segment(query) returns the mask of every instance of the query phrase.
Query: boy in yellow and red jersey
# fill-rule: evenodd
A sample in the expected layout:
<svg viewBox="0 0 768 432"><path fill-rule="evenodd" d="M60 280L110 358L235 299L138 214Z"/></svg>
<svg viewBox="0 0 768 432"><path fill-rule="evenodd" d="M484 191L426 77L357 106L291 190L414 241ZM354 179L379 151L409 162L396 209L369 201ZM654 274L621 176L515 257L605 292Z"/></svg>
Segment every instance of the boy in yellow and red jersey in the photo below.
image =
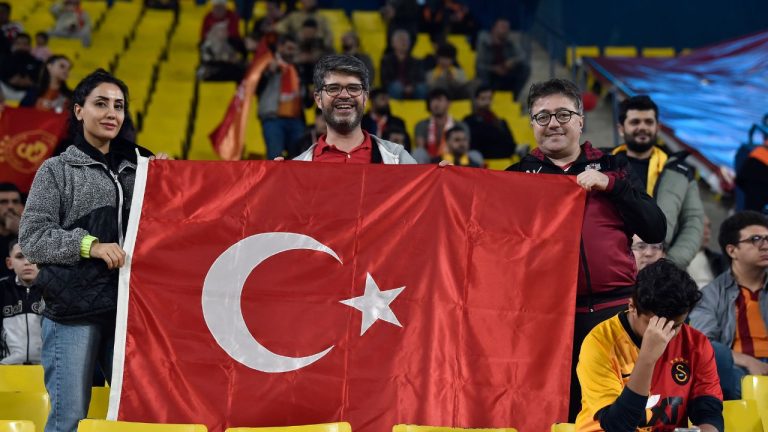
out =
<svg viewBox="0 0 768 432"><path fill-rule="evenodd" d="M689 419L703 431L723 431L722 397L713 350L706 336L683 323L702 295L689 275L668 260L662 259L639 271L627 312L622 312L594 328L582 344L577 371L582 390L582 409L576 420L576 428L578 432L593 431L672 431L677 427L687 427Z"/></svg>

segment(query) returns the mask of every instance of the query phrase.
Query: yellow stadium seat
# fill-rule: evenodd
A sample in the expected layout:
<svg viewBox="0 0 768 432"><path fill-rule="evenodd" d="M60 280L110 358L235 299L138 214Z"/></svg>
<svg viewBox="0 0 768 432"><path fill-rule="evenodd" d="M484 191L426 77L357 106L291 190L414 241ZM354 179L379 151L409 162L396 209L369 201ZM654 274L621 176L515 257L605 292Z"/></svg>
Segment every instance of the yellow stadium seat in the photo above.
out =
<svg viewBox="0 0 768 432"><path fill-rule="evenodd" d="M452 117L456 120L460 121L464 119L467 115L471 114L472 110L472 104L470 100L453 100L450 106L449 111Z"/></svg>
<svg viewBox="0 0 768 432"><path fill-rule="evenodd" d="M351 427L349 423L345 422L338 422L334 423L329 423L293 426L273 427L255 427L251 428L247 427L239 427L229 428L224 432L351 432Z"/></svg>
<svg viewBox="0 0 768 432"><path fill-rule="evenodd" d="M728 400L723 402L723 412L725 431L730 432L763 432L762 423L758 413L756 401L752 400Z"/></svg>
<svg viewBox="0 0 768 432"><path fill-rule="evenodd" d="M433 53L433 49L429 34L427 33L418 33L416 41L412 41L413 48L411 53L413 57L420 59L424 57Z"/></svg>
<svg viewBox="0 0 768 432"><path fill-rule="evenodd" d="M416 123L429 117L429 113L426 108L426 102L419 100L390 100L390 107L393 114L405 120L407 131L410 137L411 143L415 143L414 130Z"/></svg>
<svg viewBox="0 0 768 432"><path fill-rule="evenodd" d="M32 421L18 420L0 420L0 432L35 432L35 425Z"/></svg>
<svg viewBox="0 0 768 432"><path fill-rule="evenodd" d="M638 53L637 48L633 46L607 46L604 48L603 55L606 57L637 57Z"/></svg>
<svg viewBox="0 0 768 432"><path fill-rule="evenodd" d="M513 428L463 428L449 427L427 426L404 424L400 424L393 427L393 432L517 432L517 430Z"/></svg>
<svg viewBox="0 0 768 432"><path fill-rule="evenodd" d="M574 48L568 48L566 51L566 64L569 68L575 63L579 63L583 57L600 57L600 48L597 46L578 46Z"/></svg>
<svg viewBox="0 0 768 432"><path fill-rule="evenodd" d="M768 410L768 376L763 376L747 375L743 377L741 385L742 387L742 399L750 399L756 401L758 411Z"/></svg>
<svg viewBox="0 0 768 432"><path fill-rule="evenodd" d="M231 83L223 82L201 82L199 86L198 97L197 114L194 123L194 131L188 157L189 159L202 160L218 160L219 158L212 146L208 135L219 125L225 114L229 103L236 90L235 86Z"/></svg>
<svg viewBox="0 0 768 432"><path fill-rule="evenodd" d="M641 49L642 57L661 58L668 58L675 57L675 49L671 47L646 47Z"/></svg>
<svg viewBox="0 0 768 432"><path fill-rule="evenodd" d="M87 415L87 418L96 419L106 419L107 411L108 411L110 387L106 386L107 387L93 387L92 392L91 399Z"/></svg>
<svg viewBox="0 0 768 432"><path fill-rule="evenodd" d="M485 166L489 169L502 171L512 165L512 162L511 158L489 159L484 159Z"/></svg>
<svg viewBox="0 0 768 432"><path fill-rule="evenodd" d="M47 392L34 391L24 392L0 392L0 419L24 420L33 422L37 430L43 431L46 423L50 406Z"/></svg>
<svg viewBox="0 0 768 432"><path fill-rule="evenodd" d="M77 432L82 432L207 432L206 426L199 424L166 424L144 423L116 421L89 419L79 421Z"/></svg>
<svg viewBox="0 0 768 432"><path fill-rule="evenodd" d="M366 33L381 33L383 38L386 31L386 26L379 11L352 11L352 23L355 29L359 34Z"/></svg>
<svg viewBox="0 0 768 432"><path fill-rule="evenodd" d="M763 409L760 413L763 429L764 431L768 431L768 409Z"/></svg>
<svg viewBox="0 0 768 432"><path fill-rule="evenodd" d="M575 424L571 423L557 423L552 425L551 432L575 432Z"/></svg>
<svg viewBox="0 0 768 432"><path fill-rule="evenodd" d="M0 365L0 391L5 392L28 391L34 391L45 392L44 375L43 369L41 365Z"/></svg>

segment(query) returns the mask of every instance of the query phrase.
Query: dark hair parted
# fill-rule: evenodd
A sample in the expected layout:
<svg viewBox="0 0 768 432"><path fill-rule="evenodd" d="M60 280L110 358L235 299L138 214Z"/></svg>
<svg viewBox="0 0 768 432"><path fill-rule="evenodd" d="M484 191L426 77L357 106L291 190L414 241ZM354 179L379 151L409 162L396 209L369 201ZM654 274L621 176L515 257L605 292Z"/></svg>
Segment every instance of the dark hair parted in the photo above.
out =
<svg viewBox="0 0 768 432"><path fill-rule="evenodd" d="M314 69L313 80L316 92L323 87L326 76L330 73L338 73L357 76L360 80L364 90L368 90L370 81L368 69L362 61L352 55L336 54L323 56L317 63Z"/></svg>
<svg viewBox="0 0 768 432"><path fill-rule="evenodd" d="M675 318L687 313L698 303L702 295L693 279L687 272L663 257L656 262L647 266L640 271L637 276L632 298L638 313L645 314L650 314L669 319Z"/></svg>
<svg viewBox="0 0 768 432"><path fill-rule="evenodd" d="M627 112L630 110L646 111L653 110L655 119L658 121L659 113L658 107L648 95L639 95L637 96L630 97L622 101L619 106L619 114L618 116L619 124L623 124L627 117Z"/></svg>
<svg viewBox="0 0 768 432"><path fill-rule="evenodd" d="M738 212L724 220L720 227L718 242L721 248L723 254L726 258L731 259L725 249L727 245L737 245L740 239L740 231L749 226L762 226L768 228L768 217L759 212L747 210L747 211Z"/></svg>
<svg viewBox="0 0 768 432"><path fill-rule="evenodd" d="M540 98L556 94L560 94L572 100L576 107L576 111L581 113L583 109L579 88L573 82L563 79L555 78L547 81L535 83L530 86L527 102L528 111L533 115L532 108L533 104Z"/></svg>
<svg viewBox="0 0 768 432"><path fill-rule="evenodd" d="M116 139L124 139L133 142L135 138L135 132L129 109L129 95L128 88L124 82L103 69L97 69L79 82L72 94L72 106L69 122L70 133L73 137L77 135L83 134L83 127L82 122L77 119L74 113L74 105L84 106L85 102L87 98L95 88L104 83L110 83L115 85L122 91L124 100L124 120Z"/></svg>

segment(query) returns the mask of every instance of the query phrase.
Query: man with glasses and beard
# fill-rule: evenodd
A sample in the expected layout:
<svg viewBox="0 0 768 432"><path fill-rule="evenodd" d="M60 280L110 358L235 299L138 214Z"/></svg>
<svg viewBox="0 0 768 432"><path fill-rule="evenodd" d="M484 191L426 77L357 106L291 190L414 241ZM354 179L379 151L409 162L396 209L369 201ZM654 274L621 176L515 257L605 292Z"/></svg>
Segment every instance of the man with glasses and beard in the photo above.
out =
<svg viewBox="0 0 768 432"><path fill-rule="evenodd" d="M363 130L361 126L361 121L369 90L369 73L363 62L351 55L329 55L320 59L314 69L315 101L327 124L327 134L319 137L315 144L294 160L351 163L415 164L416 162L403 146L382 139Z"/></svg>
<svg viewBox="0 0 768 432"><path fill-rule="evenodd" d="M689 155L685 152L668 155L658 146L659 112L657 105L647 95L629 97L620 104L618 129L624 138L625 143L612 151L618 158L626 158L630 166L630 177L636 187L643 189L653 198L666 217L667 223L667 232L665 240L666 258L684 269L689 265L698 251L702 236L705 215L699 192L694 169L683 161Z"/></svg>
<svg viewBox="0 0 768 432"><path fill-rule="evenodd" d="M580 92L573 82L561 79L554 79L534 84L530 87L527 103L537 148L507 170L535 174L573 175L577 184L588 192L582 227L577 287L563 286L564 299L576 291L576 307L573 343L569 422L573 422L581 407L581 393L575 370L582 341L596 325L627 309L637 271L631 248L631 235L636 234L646 242L659 243L664 240L666 227L663 213L643 190L633 186L627 177L626 165L621 164L614 156L602 152L587 142L580 144L584 118ZM552 263L554 270L560 263Z"/></svg>

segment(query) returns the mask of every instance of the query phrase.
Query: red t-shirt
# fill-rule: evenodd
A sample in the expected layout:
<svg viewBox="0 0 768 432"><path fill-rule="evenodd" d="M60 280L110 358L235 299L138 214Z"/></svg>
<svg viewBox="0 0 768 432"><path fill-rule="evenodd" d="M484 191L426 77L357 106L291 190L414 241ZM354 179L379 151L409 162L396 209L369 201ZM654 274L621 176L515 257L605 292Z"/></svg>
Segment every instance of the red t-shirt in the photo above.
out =
<svg viewBox="0 0 768 432"><path fill-rule="evenodd" d="M362 143L349 152L342 151L333 145L326 142L326 135L319 136L317 144L313 152L313 160L321 162L347 163L360 164L366 164L371 163L372 157L372 140L369 133L363 130L364 138Z"/></svg>

